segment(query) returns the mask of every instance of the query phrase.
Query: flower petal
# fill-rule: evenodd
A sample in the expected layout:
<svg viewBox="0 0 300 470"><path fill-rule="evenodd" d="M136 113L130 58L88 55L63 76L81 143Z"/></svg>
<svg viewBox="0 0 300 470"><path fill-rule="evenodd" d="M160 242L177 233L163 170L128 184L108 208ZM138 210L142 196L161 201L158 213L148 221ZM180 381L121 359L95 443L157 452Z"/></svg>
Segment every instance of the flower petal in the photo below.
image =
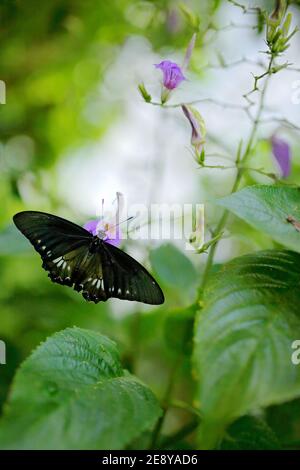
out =
<svg viewBox="0 0 300 470"><path fill-rule="evenodd" d="M97 226L99 222L98 220L88 220L83 226L84 230L85 229L93 235L97 235Z"/></svg>
<svg viewBox="0 0 300 470"><path fill-rule="evenodd" d="M289 144L284 140L280 138L275 135L273 135L271 139L272 149L273 154L276 161L279 167L281 174L282 178L286 178L290 175L291 171L291 153Z"/></svg>
<svg viewBox="0 0 300 470"><path fill-rule="evenodd" d="M155 64L155 67L163 71L163 86L169 90L172 90L178 87L183 80L185 80L185 78L179 65L175 63L168 60L165 60L158 64Z"/></svg>
<svg viewBox="0 0 300 470"><path fill-rule="evenodd" d="M117 226L107 222L103 220L100 220L97 225L97 226L96 230L98 234L102 232L106 234L104 239L106 242L111 244L117 247L121 244L121 232L120 227Z"/></svg>

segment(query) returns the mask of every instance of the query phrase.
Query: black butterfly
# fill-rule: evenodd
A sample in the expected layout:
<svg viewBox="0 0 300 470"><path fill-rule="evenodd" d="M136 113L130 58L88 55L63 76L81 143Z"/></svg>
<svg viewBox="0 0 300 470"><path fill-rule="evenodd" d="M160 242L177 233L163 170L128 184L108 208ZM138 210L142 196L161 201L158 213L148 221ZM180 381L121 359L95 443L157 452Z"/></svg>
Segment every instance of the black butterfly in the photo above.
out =
<svg viewBox="0 0 300 470"><path fill-rule="evenodd" d="M95 302L104 301L111 297L153 304L162 304L164 300L163 292L154 279L143 266L123 251L108 243L79 226L62 218L46 213L34 211L26 211L16 214L13 218L14 222L17 227L29 240L36 250L41 255L43 262L42 267L49 272L48 276L54 282L72 287L83 295L86 300Z"/></svg>

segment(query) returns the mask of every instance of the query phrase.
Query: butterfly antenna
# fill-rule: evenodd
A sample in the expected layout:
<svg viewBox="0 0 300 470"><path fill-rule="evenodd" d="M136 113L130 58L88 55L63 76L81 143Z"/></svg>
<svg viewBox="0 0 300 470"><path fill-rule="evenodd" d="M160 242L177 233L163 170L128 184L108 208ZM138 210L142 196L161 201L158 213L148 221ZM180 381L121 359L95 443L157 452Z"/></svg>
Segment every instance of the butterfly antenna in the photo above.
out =
<svg viewBox="0 0 300 470"><path fill-rule="evenodd" d="M122 224L131 220L135 219L137 216L133 216L129 217L126 219L118 223L111 227L114 228L115 228Z"/></svg>
<svg viewBox="0 0 300 470"><path fill-rule="evenodd" d="M104 198L102 198L101 203L101 217L103 220L104 216Z"/></svg>

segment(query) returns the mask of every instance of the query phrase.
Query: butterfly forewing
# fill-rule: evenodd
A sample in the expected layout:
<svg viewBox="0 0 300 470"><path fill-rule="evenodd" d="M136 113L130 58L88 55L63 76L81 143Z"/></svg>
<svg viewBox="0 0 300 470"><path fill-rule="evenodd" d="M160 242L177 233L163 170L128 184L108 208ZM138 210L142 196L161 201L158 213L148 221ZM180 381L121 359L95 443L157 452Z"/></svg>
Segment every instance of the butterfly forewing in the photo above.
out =
<svg viewBox="0 0 300 470"><path fill-rule="evenodd" d="M146 269L131 257L119 249L92 235L88 231L73 223L61 218L47 213L31 211L26 211L14 215L14 221L17 227L29 240L41 256L43 261L43 268L49 272L49 276L53 282L70 286L81 293L85 299L95 302L104 301L111 297L142 302L152 304L161 304L164 300L163 293L156 282Z"/></svg>
<svg viewBox="0 0 300 470"><path fill-rule="evenodd" d="M42 257L43 262L42 267L49 272L49 276L53 282L74 287L78 291L84 290L85 282L85 277L88 270L91 269L92 258L89 249L91 241L93 237L89 232L79 226L59 217L46 213L31 211L25 211L14 216L14 222L19 229L29 240ZM93 268L99 271L99 263Z"/></svg>
<svg viewBox="0 0 300 470"><path fill-rule="evenodd" d="M41 212L31 211L25 211L15 215L13 219L16 226L28 239L37 251L41 254L42 258L54 259L75 249L84 245L88 246L92 237L89 232L77 225L62 218Z"/></svg>

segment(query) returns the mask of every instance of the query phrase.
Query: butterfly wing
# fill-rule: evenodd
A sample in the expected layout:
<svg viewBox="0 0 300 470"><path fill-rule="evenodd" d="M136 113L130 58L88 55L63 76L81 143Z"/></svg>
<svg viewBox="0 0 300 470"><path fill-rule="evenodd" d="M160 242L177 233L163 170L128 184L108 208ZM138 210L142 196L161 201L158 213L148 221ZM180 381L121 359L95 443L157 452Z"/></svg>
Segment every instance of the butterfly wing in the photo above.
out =
<svg viewBox="0 0 300 470"><path fill-rule="evenodd" d="M42 257L53 259L86 244L90 243L92 236L88 231L77 225L65 219L46 213L35 211L24 211L16 214L12 219L17 227L25 236L29 240L36 250Z"/></svg>
<svg viewBox="0 0 300 470"><path fill-rule="evenodd" d="M164 302L164 296L159 286L146 269L126 253L111 245L97 238L97 249L91 249L94 238L89 232L77 225L62 218L47 213L32 211L25 211L15 215L13 219L16 226L30 241L43 260L43 268L49 272L49 276L53 282L73 287L76 291L81 292L85 299L96 303L106 300L111 297L142 302L150 304L160 304Z"/></svg>
<svg viewBox="0 0 300 470"><path fill-rule="evenodd" d="M49 276L53 282L72 286L79 291L83 289L86 271L86 263L90 269L91 261L91 255L89 252L89 247L93 236L87 231L81 227L71 222L59 217L46 213L34 211L26 211L16 214L13 218L14 222L17 227L26 237L31 243L40 255L43 261L43 268L49 272Z"/></svg>
<svg viewBox="0 0 300 470"><path fill-rule="evenodd" d="M143 266L130 256L121 250L110 244L103 242L100 250L101 252L104 287L107 297L113 297L156 305L164 303L164 296L161 289L155 280Z"/></svg>

